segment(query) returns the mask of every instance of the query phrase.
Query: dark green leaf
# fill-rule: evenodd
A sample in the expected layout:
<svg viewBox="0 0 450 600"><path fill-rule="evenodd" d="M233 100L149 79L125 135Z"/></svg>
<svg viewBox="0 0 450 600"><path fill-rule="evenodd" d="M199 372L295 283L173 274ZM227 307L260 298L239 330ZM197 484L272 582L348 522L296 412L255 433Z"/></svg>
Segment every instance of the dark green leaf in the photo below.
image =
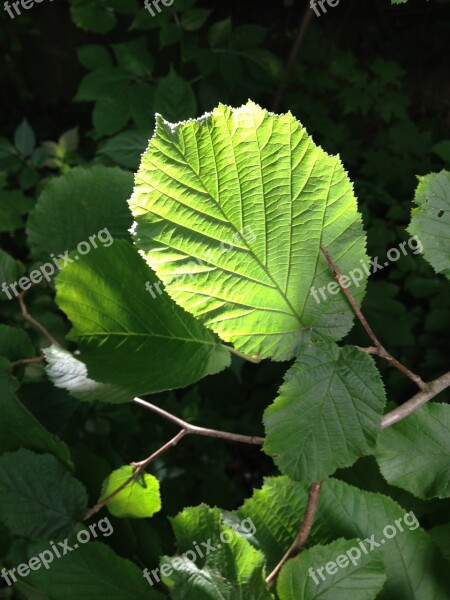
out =
<svg viewBox="0 0 450 600"><path fill-rule="evenodd" d="M84 488L54 456L49 454L36 454L28 450L22 449L12 453L3 454L0 458L0 517L3 522L13 533L35 540L67 537L72 532L75 525L83 516L87 509L87 496Z"/></svg>

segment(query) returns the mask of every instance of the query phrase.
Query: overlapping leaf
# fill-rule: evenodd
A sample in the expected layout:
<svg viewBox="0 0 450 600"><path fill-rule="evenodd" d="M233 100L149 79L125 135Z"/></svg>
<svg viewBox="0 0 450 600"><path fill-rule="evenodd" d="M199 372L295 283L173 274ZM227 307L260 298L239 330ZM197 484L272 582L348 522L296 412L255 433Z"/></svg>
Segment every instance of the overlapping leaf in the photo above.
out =
<svg viewBox="0 0 450 600"><path fill-rule="evenodd" d="M171 597L175 600L194 598L198 600L233 600L240 598L247 600L271 600L272 597L265 582L264 559L263 554L254 549L248 541L220 522L220 510L202 506L186 509L172 520L172 524L178 544L178 555L174 557L164 557L161 565L162 581L171 588Z"/></svg>
<svg viewBox="0 0 450 600"><path fill-rule="evenodd" d="M312 291L332 282L333 277L319 246L325 245L345 275L365 259L365 239L351 183L339 159L328 155L312 141L300 124L291 114L275 116L250 102L236 110L222 105L200 119L172 125L158 116L155 136L142 160L130 206L137 222L135 241L177 302L241 351L281 360L294 357L306 337L341 339L351 327L352 313L342 294L334 289L323 301L314 299ZM360 286L353 289L359 301L364 293L366 273L362 269Z"/></svg>
<svg viewBox="0 0 450 600"><path fill-rule="evenodd" d="M87 365L89 377L99 382L112 384L133 395L137 395L186 386L208 375L221 371L229 364L230 356L228 350L220 344L215 335L179 307L165 294L158 295L155 288L154 297L146 290L146 284L153 285L158 283L155 275L148 267L133 247L123 240L116 240L112 246L95 250L81 260L65 267L57 279L57 302L74 324L69 337L79 343L81 353L78 358Z"/></svg>

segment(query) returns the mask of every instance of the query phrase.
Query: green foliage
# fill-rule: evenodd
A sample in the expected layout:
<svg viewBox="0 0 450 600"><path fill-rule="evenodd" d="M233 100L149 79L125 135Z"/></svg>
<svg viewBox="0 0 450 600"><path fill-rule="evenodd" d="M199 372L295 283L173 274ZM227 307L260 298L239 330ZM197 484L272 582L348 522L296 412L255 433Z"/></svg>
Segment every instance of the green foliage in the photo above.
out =
<svg viewBox="0 0 450 600"><path fill-rule="evenodd" d="M63 462L68 463L70 459L70 454L67 447L63 442L59 441L45 429L21 403L15 394L18 388L18 383L10 373L10 365L5 358L0 357L0 404L2 417L0 421L0 453L18 450L23 447L40 452L51 452Z"/></svg>
<svg viewBox="0 0 450 600"><path fill-rule="evenodd" d="M448 458L450 454L450 406L443 404L430 404L422 407L414 414L386 430L382 433L376 453L377 460L383 475L390 484L398 486L423 499L435 497L441 498L450 496L450 475Z"/></svg>
<svg viewBox="0 0 450 600"><path fill-rule="evenodd" d="M402 600L449 600L448 391L397 424L380 431L381 416L417 391L400 372L359 350L370 343L340 290L319 246L324 244L344 275L361 268L361 280L349 288L380 341L397 358L428 382L448 370L449 182L449 137L445 79L439 59L447 35L444 0L402 7L380 6L375 26L372 11L358 11L358 28L341 7L304 22L304 31L297 37L303 7L293 1L257 5L177 0L153 14L136 0L69 0L68 4L45 2L13 20L2 10L2 136L0 140L0 286L10 286L47 264L55 272L23 295L27 311L3 289L0 298L0 560L1 600L252 599L295 600L303 598ZM265 438L262 446L189 435L172 445L177 425L131 401L137 395L193 425ZM307 546L285 562L273 586L264 582L296 538L307 509L309 483L325 479ZM19 575L16 568L66 536L75 550L28 575ZM142 474L81 525L87 512L132 476L135 462L156 454ZM369 552L331 575L325 567L363 543ZM109 512L114 531L95 542L90 527ZM368 254L383 266L367 281ZM18 581L4 586L3 568L16 570ZM403 244L403 253L393 261L387 253ZM74 538L84 528L89 544ZM288 57L300 40L294 60Z"/></svg>
<svg viewBox="0 0 450 600"><path fill-rule="evenodd" d="M313 600L317 598L325 600L371 600L377 598L386 578L384 572L383 562L379 552L362 556L362 560L353 564L346 553L350 551L352 557L352 548L358 548L358 540L338 540L326 546L317 545L306 551L283 567L278 579L277 590L280 600ZM329 566L329 570L333 575L323 571L324 582L318 574L314 573L316 581L308 573L309 568L315 571L318 565ZM341 556L340 563L343 567L335 562L337 558Z"/></svg>
<svg viewBox="0 0 450 600"><path fill-rule="evenodd" d="M101 231L108 232L114 238L129 239L128 231L131 225L131 220L124 203L132 185L132 178L130 174L117 168L110 168L102 166L97 166L90 169L76 168L64 175L49 182L40 196L31 214L27 224L27 234L32 256L42 261L49 260L49 254L59 255L74 250L79 242L85 242L95 249L96 245L110 245L113 240L103 234L92 242L90 236L95 236ZM105 212L105 203L108 203L107 216Z"/></svg>
<svg viewBox="0 0 450 600"><path fill-rule="evenodd" d="M249 542L235 533L233 529L221 524L220 510L202 505L194 508L188 508L171 520L180 553L172 558L164 557L161 564L163 580L171 590L171 596L176 600L191 596L203 600L214 598L222 598L226 600L232 600L237 597L245 598L249 600L270 600L271 596L264 581L264 559L262 553L252 547ZM164 565L167 565L168 574L164 576ZM190 555L183 555L189 551Z"/></svg>
<svg viewBox="0 0 450 600"><path fill-rule="evenodd" d="M360 457L374 450L380 429L385 400L383 385L372 358L349 346L340 349L336 344L315 344L302 352L286 375L284 383L275 402L265 411L264 420L267 435L264 450L270 455L274 455L276 463L282 472L297 480L309 483L320 480L331 474L339 467L349 466Z"/></svg>
<svg viewBox="0 0 450 600"><path fill-rule="evenodd" d="M42 570L32 573L31 579L35 586L46 593L49 599L63 597L68 600L77 600L81 597L86 600L97 600L102 597L114 600L162 600L163 596L150 588L142 577L142 572L137 566L119 556L104 544L97 542L91 542L64 556L52 565L51 576L47 572Z"/></svg>
<svg viewBox="0 0 450 600"><path fill-rule="evenodd" d="M0 460L0 466L2 477L0 484L0 508L2 522L15 534L34 540L53 539L62 539L71 533L76 523L87 509L87 498L84 488L56 458L49 454L38 454L22 449L15 452L3 454ZM34 476L38 473L39 477Z"/></svg>

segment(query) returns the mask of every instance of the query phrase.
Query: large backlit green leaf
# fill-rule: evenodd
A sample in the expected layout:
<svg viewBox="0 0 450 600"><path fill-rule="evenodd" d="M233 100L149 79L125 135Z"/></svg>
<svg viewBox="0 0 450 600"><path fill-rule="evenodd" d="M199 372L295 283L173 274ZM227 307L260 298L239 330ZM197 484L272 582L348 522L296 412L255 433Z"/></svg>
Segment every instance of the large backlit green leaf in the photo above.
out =
<svg viewBox="0 0 450 600"><path fill-rule="evenodd" d="M435 497L443 498L450 497L450 406L446 404L440 404L434 403L425 405L411 415L383 431L375 454L382 474L389 483L402 488L423 499Z"/></svg>
<svg viewBox="0 0 450 600"><path fill-rule="evenodd" d="M109 248L99 248L82 259L66 266L57 278L57 303L70 319L73 325L69 338L78 342L81 352L78 358L87 365L89 377L99 382L112 384L137 395L186 386L206 376L220 371L230 363L229 351L220 344L215 335L174 303L160 286L161 296L157 290L158 279L133 247L123 240L117 240ZM146 283L153 286L153 294L146 289Z"/></svg>
<svg viewBox="0 0 450 600"><path fill-rule="evenodd" d="M441 273L450 279L450 239L449 235L450 225L450 172L444 170L438 173L432 173L419 178L419 184L416 190L414 201L416 205L411 214L411 222L407 230L419 238L423 246L424 257L432 266L437 273Z"/></svg>
<svg viewBox="0 0 450 600"><path fill-rule="evenodd" d="M305 337L340 339L350 330L353 314L338 288L327 294L326 300L315 300L310 287L320 288L334 280L320 247L324 243L345 275L365 259L365 239L351 183L338 157L329 156L313 142L299 122L290 113L276 117L251 102L236 110L222 105L200 119L173 125L159 115L155 134L142 160L130 206L137 222L135 233L136 242L177 303L200 319L223 339L245 353L282 360L294 357ZM361 301L367 274L361 269L360 286L354 286L354 295Z"/></svg>
<svg viewBox="0 0 450 600"><path fill-rule="evenodd" d="M372 358L354 347L339 348L335 343L316 343L305 350L287 373L277 399L265 412L264 419L267 436L264 449L268 454L275 456L275 461L281 470L293 478L309 483L320 480L334 472L339 467L349 466L359 457L370 453L374 450L381 427L381 419L385 402L384 388Z"/></svg>

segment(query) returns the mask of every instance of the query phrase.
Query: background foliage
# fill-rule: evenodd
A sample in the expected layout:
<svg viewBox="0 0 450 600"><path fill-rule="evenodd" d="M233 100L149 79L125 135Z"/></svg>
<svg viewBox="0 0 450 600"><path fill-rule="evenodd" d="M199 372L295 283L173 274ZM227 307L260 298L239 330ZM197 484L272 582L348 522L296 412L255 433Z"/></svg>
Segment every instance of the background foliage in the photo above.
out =
<svg viewBox="0 0 450 600"><path fill-rule="evenodd" d="M95 255L106 271L123 262L121 280L126 301L127 280L142 267L126 249L132 219L126 204L139 163L155 125L155 112L172 122L199 116L222 102L236 107L250 99L271 110L306 5L300 2L238 2L179 0L153 18L136 0L57 0L38 5L12 20L2 11L0 37L2 53L0 100L0 282L13 282L55 254L74 249L77 242L106 226L120 243ZM448 54L449 3L413 1L394 7L385 0L366 2L344 0L325 15L312 18L277 112L290 110L325 151L339 154L353 182L368 238L368 255L384 258L387 250L405 240L418 175L441 171L450 161L449 82L443 57ZM33 481L32 472L42 473L39 487L23 491L37 497L49 486L58 488L48 511L59 515L38 524L31 513L18 520L0 481L0 565L14 566L35 553L33 544L70 534L87 508L98 500L106 477L129 462L150 455L174 434L173 425L125 403L120 385L93 386L81 368L71 393L51 382L79 368L68 353L66 371L55 373L63 361L54 348L48 350L48 373L41 364L11 367L12 362L39 355L49 342L22 320L19 304L0 295L0 478L19 473ZM158 566L161 555L173 556L182 546L180 532L167 521L188 506L204 503L245 514L255 488L263 487L263 477L278 475L272 461L257 448L192 436L153 462L150 471L160 482L163 509L148 520L110 516L115 528L105 547L93 542L79 551L73 560L93 567L85 589L80 589L75 567L69 581L74 598L115 596L101 585L101 569L123 558L138 564L119 562L130 589L123 589L120 598L158 597L140 576L141 565ZM446 371L450 328L448 284L422 257L408 254L370 278L363 307L366 318L390 352L428 381ZM233 356L231 368L190 385L197 377L180 379L181 389L152 395L150 400L194 424L250 435L264 435L261 416L275 398L287 366L272 362L255 366ZM412 510L448 553L448 500L426 498L446 496L445 485L429 494L403 479L388 448L399 441L383 439L381 473L370 457L337 474L335 496L351 497L355 485L366 491L367 510L378 501L373 491L392 496L379 510L390 515L379 523L390 523L401 507ZM76 264L63 273L56 303L53 283L36 285L26 297L30 312L68 350L74 351L88 307L73 309L81 322L66 340L71 325L60 310L72 302L63 281L71 269L88 290L94 283L87 256L84 270ZM51 600L63 597L55 568L50 587L43 572L13 587L0 589L0 598ZM361 507L355 527L340 521L329 500L318 520L332 524L333 539L373 533ZM395 371L379 364L390 402L399 403L414 394L414 386ZM227 357L209 350L205 373L216 373ZM258 574L262 557L248 544L232 551L245 553ZM356 325L344 342L366 346L365 333ZM267 496L280 479L270 478L259 495ZM106 346L104 360L93 368L114 368ZM285 572L278 593L285 600L289 574ZM205 509L204 520L220 526L212 509ZM286 527L294 537L299 524L293 515ZM160 366L148 365L148 381L154 381ZM421 538L419 545L425 557L430 542ZM76 228L65 212L73 211ZM413 561L414 548L404 550ZM119 365L131 350L125 347ZM300 505L306 496L297 489ZM381 582L374 566L373 581ZM164 306L169 319L173 306ZM431 588L425 581L423 598Z"/></svg>

